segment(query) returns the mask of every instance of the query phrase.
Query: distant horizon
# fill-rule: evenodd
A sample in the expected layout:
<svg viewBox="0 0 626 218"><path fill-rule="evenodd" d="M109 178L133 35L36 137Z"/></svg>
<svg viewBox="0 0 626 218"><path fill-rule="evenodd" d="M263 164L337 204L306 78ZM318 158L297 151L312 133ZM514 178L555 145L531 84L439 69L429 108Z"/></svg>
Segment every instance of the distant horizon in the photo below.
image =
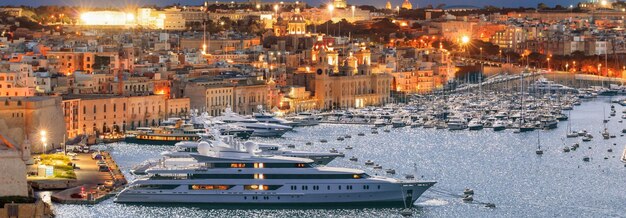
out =
<svg viewBox="0 0 626 218"><path fill-rule="evenodd" d="M165 6L174 4L189 5L199 5L203 4L204 0L111 0L107 1L97 0L26 0L22 1L10 0L0 0L0 6L18 6L22 5L35 7L42 6L71 6L94 7L123 7L126 5L139 5L137 6L150 5ZM446 4L447 6L464 5L476 6L481 8L488 5L492 5L498 7L516 8L523 7L529 8L530 7L535 8L540 2L552 7L559 4L565 7L578 4L580 0L571 0L567 1L559 0L538 0L514 1L472 0L474 1L462 0L442 0L438 1L432 0L409 0L413 5L414 9L416 7L422 8L430 4L434 7L440 4ZM371 5L380 8L384 7L386 0L348 0L348 4L359 5ZM306 3L315 7L327 2L326 0L305 0ZM390 0L393 6L399 6L404 0ZM221 0L218 2L229 2L231 1ZM239 0L234 2L248 2ZM295 1L284 1L286 2L296 2ZM273 2L271 1L262 1L265 2Z"/></svg>

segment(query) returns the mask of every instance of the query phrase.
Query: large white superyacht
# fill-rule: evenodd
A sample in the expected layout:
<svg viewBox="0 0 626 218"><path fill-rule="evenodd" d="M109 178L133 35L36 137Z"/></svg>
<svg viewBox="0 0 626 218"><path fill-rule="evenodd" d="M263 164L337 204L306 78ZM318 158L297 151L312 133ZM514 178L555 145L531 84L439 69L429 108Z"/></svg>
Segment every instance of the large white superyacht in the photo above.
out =
<svg viewBox="0 0 626 218"><path fill-rule="evenodd" d="M353 169L315 166L312 159L254 154L255 146L252 142L245 144L245 150L212 146L203 141L198 148L199 153L192 155L198 164L181 167L162 167L158 165L148 169L146 177L136 179L116 196L115 202L124 203L200 203L223 204L272 204L287 205L302 204L354 205L371 204L375 206L405 206L413 203L430 187L434 185L434 181L399 180L385 177L371 176L360 170Z"/></svg>

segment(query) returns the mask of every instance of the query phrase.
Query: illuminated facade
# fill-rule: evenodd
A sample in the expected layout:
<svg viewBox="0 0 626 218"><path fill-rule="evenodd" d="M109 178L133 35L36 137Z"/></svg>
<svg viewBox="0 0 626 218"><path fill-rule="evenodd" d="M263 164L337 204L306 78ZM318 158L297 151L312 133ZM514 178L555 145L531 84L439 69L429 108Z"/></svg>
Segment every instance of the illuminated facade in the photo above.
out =
<svg viewBox="0 0 626 218"><path fill-rule="evenodd" d="M317 108L322 109L347 108L356 108L379 105L389 102L390 91L392 79L391 74L374 72L371 63L371 55L369 50L363 47L358 50L354 55L351 54L343 60L339 60L337 53L333 48L318 40L318 43L313 47L311 63L314 63L315 75L314 84L314 91L317 102Z"/></svg>
<svg viewBox="0 0 626 218"><path fill-rule="evenodd" d="M98 26L126 26L135 24L135 15L132 13L128 13L117 11L90 11L81 13L79 25Z"/></svg>
<svg viewBox="0 0 626 218"><path fill-rule="evenodd" d="M347 1L345 0L333 0L333 4L334 8L341 9L346 8L347 6Z"/></svg>
<svg viewBox="0 0 626 218"><path fill-rule="evenodd" d="M404 1L401 6L402 9L407 9L409 10L413 8L411 2L408 0L404 0Z"/></svg>
<svg viewBox="0 0 626 218"><path fill-rule="evenodd" d="M113 132L120 132L141 127L154 126L159 125L162 120L171 117L178 117L186 114L189 110L189 98L167 99L160 95L140 96L128 96L130 97L118 96L84 95L77 95L73 96L66 96L63 102L65 122L71 121L71 125L66 123L66 131L68 136L74 136L80 134L92 135Z"/></svg>

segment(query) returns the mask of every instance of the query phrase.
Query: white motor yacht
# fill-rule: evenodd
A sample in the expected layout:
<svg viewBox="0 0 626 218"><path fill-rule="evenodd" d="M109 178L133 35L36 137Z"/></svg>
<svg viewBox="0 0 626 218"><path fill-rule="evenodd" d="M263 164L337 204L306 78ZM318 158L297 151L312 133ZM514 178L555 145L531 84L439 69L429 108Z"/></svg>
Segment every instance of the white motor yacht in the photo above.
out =
<svg viewBox="0 0 626 218"><path fill-rule="evenodd" d="M266 137L280 137L284 134L292 129L292 127L278 124L268 123L262 123L255 119L245 117L233 112L230 108L226 108L225 112L221 115L212 119L244 127L248 129L254 130L251 136Z"/></svg>
<svg viewBox="0 0 626 218"><path fill-rule="evenodd" d="M504 121L500 120L496 120L493 124L492 128L493 128L494 131L501 131L506 129L506 125Z"/></svg>
<svg viewBox="0 0 626 218"><path fill-rule="evenodd" d="M267 112L262 112L260 113L253 113L252 117L258 121L263 123L267 123L283 125L292 127L300 125L299 124L299 122L286 120L281 118L276 117L274 114L266 113Z"/></svg>
<svg viewBox="0 0 626 218"><path fill-rule="evenodd" d="M296 126L312 126L319 125L320 118L310 113L299 113L298 115L292 118L292 122L293 121L297 123Z"/></svg>
<svg viewBox="0 0 626 218"><path fill-rule="evenodd" d="M219 204L266 204L289 205L299 204L304 205L324 204L341 205L369 205L402 207L413 204L425 191L436 183L432 181L403 180L369 175L362 170L316 166L311 159L280 156L256 155L254 151L256 149L254 143L246 143L246 152L213 146L203 141L198 148L199 153L191 155L198 163L179 167L154 166L146 170L147 176L133 181L115 197L114 201L118 203L196 203Z"/></svg>
<svg viewBox="0 0 626 218"><path fill-rule="evenodd" d="M468 126L469 130L479 130L483 129L483 124L477 119L473 119L469 122Z"/></svg>
<svg viewBox="0 0 626 218"><path fill-rule="evenodd" d="M394 117L391 121L392 127L395 128L405 127L406 126L406 122L400 117Z"/></svg>
<svg viewBox="0 0 626 218"><path fill-rule="evenodd" d="M469 127L467 125L466 123L463 119L456 117L451 117L448 121L448 126L449 130L463 130Z"/></svg>

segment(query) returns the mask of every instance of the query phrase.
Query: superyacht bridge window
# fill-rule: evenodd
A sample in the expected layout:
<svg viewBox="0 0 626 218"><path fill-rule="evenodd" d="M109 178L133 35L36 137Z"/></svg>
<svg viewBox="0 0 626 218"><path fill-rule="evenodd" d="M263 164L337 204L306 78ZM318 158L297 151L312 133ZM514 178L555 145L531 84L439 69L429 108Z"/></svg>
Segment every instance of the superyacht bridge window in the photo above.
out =
<svg viewBox="0 0 626 218"><path fill-rule="evenodd" d="M250 185L244 185L244 190L258 190L262 191L271 190L276 190L283 186L281 185L271 185L254 184Z"/></svg>
<svg viewBox="0 0 626 218"><path fill-rule="evenodd" d="M216 168L311 168L315 166L314 164L310 163L211 163L213 164L207 163L209 167Z"/></svg>
<svg viewBox="0 0 626 218"><path fill-rule="evenodd" d="M227 190L235 186L233 185L189 185L189 190Z"/></svg>

